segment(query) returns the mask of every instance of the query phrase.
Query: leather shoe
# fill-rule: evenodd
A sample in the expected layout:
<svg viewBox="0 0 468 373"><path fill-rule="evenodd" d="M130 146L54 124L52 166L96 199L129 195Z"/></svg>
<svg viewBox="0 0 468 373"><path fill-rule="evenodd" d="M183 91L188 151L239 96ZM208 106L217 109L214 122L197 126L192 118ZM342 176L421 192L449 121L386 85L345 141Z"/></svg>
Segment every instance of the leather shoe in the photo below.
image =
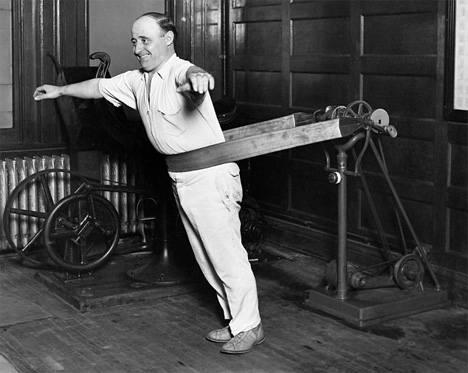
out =
<svg viewBox="0 0 468 373"><path fill-rule="evenodd" d="M206 335L206 339L210 341L220 343L224 343L230 341L232 337L229 326L220 329L214 330L210 332Z"/></svg>
<svg viewBox="0 0 468 373"><path fill-rule="evenodd" d="M261 322L258 326L248 331L242 332L233 337L231 340L223 345L220 351L223 353L232 354L241 354L249 352L253 349L253 347L264 342L265 338L263 328Z"/></svg>

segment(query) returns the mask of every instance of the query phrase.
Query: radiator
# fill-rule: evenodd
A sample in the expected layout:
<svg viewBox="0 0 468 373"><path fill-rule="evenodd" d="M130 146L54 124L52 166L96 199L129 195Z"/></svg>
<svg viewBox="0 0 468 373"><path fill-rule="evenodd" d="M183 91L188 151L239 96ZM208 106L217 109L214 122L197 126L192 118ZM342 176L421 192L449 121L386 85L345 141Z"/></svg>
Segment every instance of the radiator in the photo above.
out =
<svg viewBox="0 0 468 373"><path fill-rule="evenodd" d="M137 186L137 177L140 165L132 158L125 154L117 156L115 155L103 154L100 161L101 171L101 178L100 182L105 185ZM136 209L138 196L134 193L120 192L104 192L103 196L111 202L116 209L120 216L121 228L121 233L124 235L137 232L137 213Z"/></svg>
<svg viewBox="0 0 468 373"><path fill-rule="evenodd" d="M0 252L11 250L6 238L7 234L18 242L18 246L23 247L38 230L38 223L37 218L23 216L11 222L10 232L4 232L3 225L3 215L6 202L10 194L18 184L28 176L40 171L54 168L70 170L70 161L68 155L55 155L51 156L28 157L0 160ZM137 181L138 164L126 155L118 155L100 154L100 178L99 183L107 185L124 185L135 186ZM110 201L119 213L122 235L137 233L137 213L136 209L138 196L134 193L120 192L106 192L102 194ZM16 205L24 209L36 211L44 211L42 199L35 185L31 184L27 190L19 196ZM70 179L61 177L49 179L49 188L56 203L61 199L70 194Z"/></svg>

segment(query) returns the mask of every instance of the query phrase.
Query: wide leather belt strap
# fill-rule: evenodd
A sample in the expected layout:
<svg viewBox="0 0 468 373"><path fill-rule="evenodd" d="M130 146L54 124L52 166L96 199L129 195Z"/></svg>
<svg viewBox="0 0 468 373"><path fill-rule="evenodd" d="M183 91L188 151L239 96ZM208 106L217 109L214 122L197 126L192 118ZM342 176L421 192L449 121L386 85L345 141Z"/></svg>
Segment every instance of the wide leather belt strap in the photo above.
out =
<svg viewBox="0 0 468 373"><path fill-rule="evenodd" d="M183 172L203 169L225 163L237 161L318 142L344 137L351 134L362 126L362 120L350 117L343 117L317 123L311 114L297 113L291 115L230 130L224 132L226 142L215 144L210 146L179 154L166 156L166 163L170 172Z"/></svg>

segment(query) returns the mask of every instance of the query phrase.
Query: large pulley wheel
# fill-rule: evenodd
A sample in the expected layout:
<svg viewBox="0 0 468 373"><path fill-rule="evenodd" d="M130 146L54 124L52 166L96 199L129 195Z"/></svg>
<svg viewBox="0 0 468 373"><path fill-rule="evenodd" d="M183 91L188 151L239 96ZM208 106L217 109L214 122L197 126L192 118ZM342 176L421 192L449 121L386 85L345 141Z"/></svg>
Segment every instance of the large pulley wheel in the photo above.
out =
<svg viewBox="0 0 468 373"><path fill-rule="evenodd" d="M398 260L395 264L393 273L396 284L402 289L413 289L419 286L423 280L424 274L424 266L420 259L417 255L413 254L409 254L404 256Z"/></svg>
<svg viewBox="0 0 468 373"><path fill-rule="evenodd" d="M63 199L53 208L45 222L43 235L46 249L52 260L61 267L71 271L88 271L97 267L107 260L118 243L120 232L120 222L118 214L113 205L102 196L89 193L87 194L74 194Z"/></svg>
<svg viewBox="0 0 468 373"><path fill-rule="evenodd" d="M57 202L84 185L88 183L87 179L71 171L60 169L47 169L33 174L27 177L16 186L10 194L5 205L3 219L3 226L6 238L9 244L28 265L41 266L52 264L42 243L42 236L44 223Z"/></svg>

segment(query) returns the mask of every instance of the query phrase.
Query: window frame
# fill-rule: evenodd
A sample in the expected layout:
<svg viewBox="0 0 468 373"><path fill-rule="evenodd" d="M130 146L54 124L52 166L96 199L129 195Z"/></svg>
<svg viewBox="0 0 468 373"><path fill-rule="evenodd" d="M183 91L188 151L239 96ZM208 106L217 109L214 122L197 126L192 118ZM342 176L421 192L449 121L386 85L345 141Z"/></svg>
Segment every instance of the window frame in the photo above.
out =
<svg viewBox="0 0 468 373"><path fill-rule="evenodd" d="M468 110L460 110L454 108L455 72L455 67L456 63L455 56L455 49L457 37L456 32L456 0L450 0L447 2L446 25L446 39L445 62L445 93L444 116L445 120L461 122L467 123L468 119Z"/></svg>

